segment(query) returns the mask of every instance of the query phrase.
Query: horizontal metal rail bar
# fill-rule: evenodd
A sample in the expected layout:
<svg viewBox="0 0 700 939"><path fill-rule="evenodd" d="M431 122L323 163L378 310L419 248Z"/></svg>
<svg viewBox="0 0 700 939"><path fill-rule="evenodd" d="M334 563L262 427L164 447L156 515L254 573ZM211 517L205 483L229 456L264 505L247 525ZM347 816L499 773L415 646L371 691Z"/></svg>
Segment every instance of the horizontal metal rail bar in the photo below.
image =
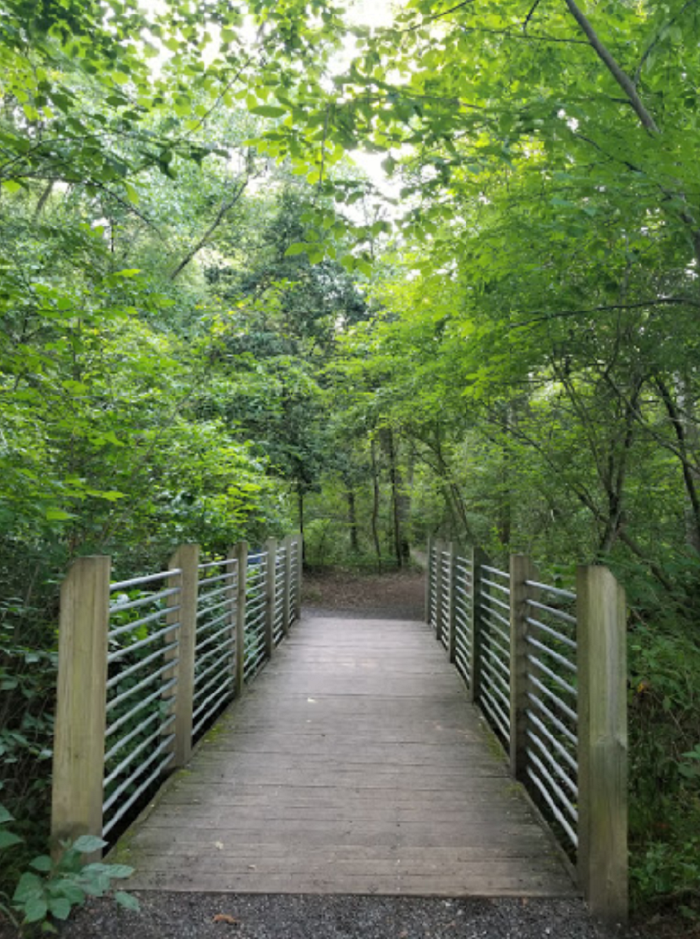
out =
<svg viewBox="0 0 700 939"><path fill-rule="evenodd" d="M550 689L534 675L530 674L529 679L539 690L553 701L557 706L572 722L577 723L578 719L577 713L562 700L555 692Z"/></svg>
<svg viewBox="0 0 700 939"><path fill-rule="evenodd" d="M557 807L547 789L534 772L531 767L527 767L527 773L537 787L554 816L566 833L571 841L574 847L578 848L578 839L577 835L559 808Z"/></svg>
<svg viewBox="0 0 700 939"><path fill-rule="evenodd" d="M233 694L233 688L230 689L225 689L222 694L218 695L218 690L213 693L203 704L208 706L206 712L201 715L193 724L193 738L199 733L201 729Z"/></svg>
<svg viewBox="0 0 700 939"><path fill-rule="evenodd" d="M480 703L482 710L490 720L490 723L502 733L506 741L510 741L510 724L509 720L503 713L500 708L494 701L487 690L482 688L480 692Z"/></svg>
<svg viewBox="0 0 700 939"><path fill-rule="evenodd" d="M577 645L576 641L560 633L551 627L532 617L526 617L526 622L538 629L545 632L557 640L576 651Z"/></svg>
<svg viewBox="0 0 700 939"><path fill-rule="evenodd" d="M196 701L204 694L214 688L219 688L228 684L230 680L231 676L227 675L224 681L221 680L220 674L214 674L208 681L200 685L194 697L195 701Z"/></svg>
<svg viewBox="0 0 700 939"><path fill-rule="evenodd" d="M558 618L572 626L576 626L577 622L576 617L559 609L540 602L530 598L526 598L526 603L532 607L543 611L553 616Z"/></svg>
<svg viewBox="0 0 700 939"><path fill-rule="evenodd" d="M140 753L156 740L160 739L163 735L164 730L172 724L176 720L176 715L172 714L157 727L155 731L137 745L104 780L103 785L105 788L121 775L126 768L132 763Z"/></svg>
<svg viewBox="0 0 700 939"><path fill-rule="evenodd" d="M222 628L198 641L195 647L195 652L196 660L199 661L200 657L199 653L222 636L232 633L233 628L233 624L229 622ZM218 625L218 623L212 623L210 626ZM204 634L204 630L202 630L202 635Z"/></svg>
<svg viewBox="0 0 700 939"><path fill-rule="evenodd" d="M481 649L491 662L493 662L503 674L506 685L509 685L510 679L510 666L503 661L503 659L496 655L493 650L484 645Z"/></svg>
<svg viewBox="0 0 700 939"><path fill-rule="evenodd" d="M166 653L178 647L178 642L174 641L156 650L137 662L116 674L106 682L106 690L109 691L113 687L117 685L127 677L156 660L160 658Z"/></svg>
<svg viewBox="0 0 700 939"><path fill-rule="evenodd" d="M116 719L112 724L108 726L105 732L105 738L110 736L137 713L145 708L148 704L157 699L162 699L165 692L176 685L177 678L173 677L149 695L139 701L130 711Z"/></svg>
<svg viewBox="0 0 700 939"><path fill-rule="evenodd" d="M130 632L142 626L160 619L169 613L173 613L180 610L180 605L171 607L164 607L136 620L130 622L113 628L108 631L108 639L113 639L123 634Z"/></svg>
<svg viewBox="0 0 700 939"><path fill-rule="evenodd" d="M482 594L482 601L488 602L489 604L493 604L503 610L505 610L510 616L510 604L503 601L498 598L487 593Z"/></svg>
<svg viewBox="0 0 700 939"><path fill-rule="evenodd" d="M226 580L231 588L237 585L237 572L233 570L220 575L208 576L198 581L198 586L200 589L200 595L208 596L208 591L202 592L202 588L206 587Z"/></svg>
<svg viewBox="0 0 700 939"><path fill-rule="evenodd" d="M482 608L482 619L492 618L501 625L506 628L508 637L510 634L510 620L496 610L486 608Z"/></svg>
<svg viewBox="0 0 700 939"><path fill-rule="evenodd" d="M114 603L109 609L110 616L115 613L133 609L150 604L174 595L180 592L181 588L178 586L164 589L160 591L141 597L126 601Z"/></svg>
<svg viewBox="0 0 700 939"><path fill-rule="evenodd" d="M537 767L542 777L550 787L550 790L557 799L561 807L564 808L574 822L578 821L578 812L576 808L540 759L538 755L530 748L526 746L526 753L529 760Z"/></svg>
<svg viewBox="0 0 700 939"><path fill-rule="evenodd" d="M526 714L527 717L557 751L565 762L570 766L574 773L578 774L578 766L577 761L569 752L561 742L549 730L544 723L532 710L527 709Z"/></svg>
<svg viewBox="0 0 700 939"><path fill-rule="evenodd" d="M138 586L177 575L182 573L182 568L175 568L167 571L117 582L110 584L110 592L134 586Z"/></svg>
<svg viewBox="0 0 700 939"><path fill-rule="evenodd" d="M502 577L510 580L510 575L509 573L489 565L481 564L481 569Z"/></svg>
<svg viewBox="0 0 700 939"><path fill-rule="evenodd" d="M235 644L235 637L231 636L228 639L221 642L203 655L197 657L195 665L196 670L195 675L195 682L201 678L206 672L200 667L213 656L221 656L224 652Z"/></svg>
<svg viewBox="0 0 700 939"><path fill-rule="evenodd" d="M199 637L204 635L213 628L223 622L228 621L227 628L232 628L233 620L233 610L230 609L217 616L213 619L197 625L196 634L198 644L196 648L199 648Z"/></svg>
<svg viewBox="0 0 700 939"><path fill-rule="evenodd" d="M574 592L564 589L559 588L533 580L526 580L525 582L528 587L532 587L546 591L556 596L560 596L568 600L575 601L577 596Z"/></svg>
<svg viewBox="0 0 700 939"><path fill-rule="evenodd" d="M118 753L120 749L141 733L154 721L160 719L161 715L158 711L153 711L138 725L123 737L119 737L114 745L105 753L104 760L105 766L111 758Z"/></svg>
<svg viewBox="0 0 700 939"><path fill-rule="evenodd" d="M542 740L529 728L527 730L527 736L530 740L539 750L541 754L547 761L553 770L567 787L575 799L578 795L578 785L568 775L547 748Z"/></svg>
<svg viewBox="0 0 700 939"><path fill-rule="evenodd" d="M147 779L121 804L118 810L112 817L109 822L103 826L103 839L109 833L116 824L128 811L131 807L149 787L161 775L163 771L174 758L174 753L170 751ZM172 741L168 740L168 745Z"/></svg>
<svg viewBox="0 0 700 939"><path fill-rule="evenodd" d="M220 661L217 659L205 668L198 671L195 676L195 686L210 674L218 669L220 672L221 665ZM210 652L205 658L211 658L211 653Z"/></svg>
<svg viewBox="0 0 700 939"><path fill-rule="evenodd" d="M232 589L231 585L227 585L207 592L198 598L198 607L204 599L209 600L218 596L225 594L231 595ZM198 608L198 615L200 615L200 611Z"/></svg>
<svg viewBox="0 0 700 939"><path fill-rule="evenodd" d="M108 652L107 660L109 664L113 663L136 649L141 648L152 643L171 632L180 627L179 623L168 624L145 638L122 648Z"/></svg>
<svg viewBox="0 0 700 939"><path fill-rule="evenodd" d="M542 651L569 670L575 674L577 671L577 666L564 656L548 647L548 646L536 639L531 635L527 635L526 638L527 643L534 646Z"/></svg>
<svg viewBox="0 0 700 939"><path fill-rule="evenodd" d="M527 697L545 716L554 727L573 745L577 746L577 735L572 732L547 706L540 698L528 691Z"/></svg>
<svg viewBox="0 0 700 939"><path fill-rule="evenodd" d="M169 670L177 666L177 658L173 658L158 669L152 672L143 679L124 692L107 701L106 710L108 712L112 710L119 704L126 700L137 692L142 690L165 674Z"/></svg>
<svg viewBox="0 0 700 939"><path fill-rule="evenodd" d="M103 813L107 812L123 792L127 788L143 773L174 740L174 734L170 734L162 738L160 744L148 758L140 764L132 774L120 783L110 795L103 803Z"/></svg>
<svg viewBox="0 0 700 939"><path fill-rule="evenodd" d="M561 688L568 693L576 697L578 696L577 688L567 682L557 674L538 658L531 654L527 654L528 661L545 674Z"/></svg>
<svg viewBox="0 0 700 939"><path fill-rule="evenodd" d="M228 566L233 567L238 563L237 558L223 558L221 559L202 563L198 565L198 571L206 570L218 567L226 567Z"/></svg>
<svg viewBox="0 0 700 939"><path fill-rule="evenodd" d="M482 584L486 584L486 585L503 593L508 596L510 595L510 587L505 585L500 584L496 582L486 578L482 578Z"/></svg>

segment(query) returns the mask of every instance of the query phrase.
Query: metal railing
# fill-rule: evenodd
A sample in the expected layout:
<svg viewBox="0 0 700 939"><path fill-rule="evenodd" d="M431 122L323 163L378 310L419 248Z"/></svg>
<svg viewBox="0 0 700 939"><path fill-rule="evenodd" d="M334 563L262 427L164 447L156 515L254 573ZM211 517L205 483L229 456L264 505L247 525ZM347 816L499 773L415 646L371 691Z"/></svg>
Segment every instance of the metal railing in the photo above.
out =
<svg viewBox="0 0 700 939"><path fill-rule="evenodd" d="M200 561L198 545L183 545L174 554L166 571L110 583L111 560L107 557L81 558L72 566L62 588L59 639L59 679L54 756L52 834L62 840L86 832L110 836L173 768L185 765L193 746L226 706L255 677L299 615L301 564L301 538L291 536L278 545L271 539L263 550L250 553L242 542L225 557Z"/></svg>
<svg viewBox="0 0 700 939"><path fill-rule="evenodd" d="M508 753L512 774L526 786L557 838L577 866L582 887L598 912L614 910L621 916L626 908L626 796L620 780L625 778L626 752L624 595L608 570L598 567L580 567L576 592L542 582L529 559L512 555L508 571L494 566L478 548L460 552L453 544L431 543L428 548L426 619L465 682L470 700L476 703Z"/></svg>

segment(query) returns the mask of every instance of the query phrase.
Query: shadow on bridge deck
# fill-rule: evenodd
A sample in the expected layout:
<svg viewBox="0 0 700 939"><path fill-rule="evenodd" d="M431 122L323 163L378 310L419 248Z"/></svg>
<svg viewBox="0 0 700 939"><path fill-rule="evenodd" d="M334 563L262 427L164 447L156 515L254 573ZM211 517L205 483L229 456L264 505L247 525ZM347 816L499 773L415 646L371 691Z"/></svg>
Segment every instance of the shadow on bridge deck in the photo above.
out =
<svg viewBox="0 0 700 939"><path fill-rule="evenodd" d="M577 892L553 844L496 751L474 708L467 703L464 686L426 625L413 621L313 617L302 618L246 695L238 700L197 750L188 768L178 773L117 847L116 854L137 869L128 889L270 893L471 896L574 896Z"/></svg>

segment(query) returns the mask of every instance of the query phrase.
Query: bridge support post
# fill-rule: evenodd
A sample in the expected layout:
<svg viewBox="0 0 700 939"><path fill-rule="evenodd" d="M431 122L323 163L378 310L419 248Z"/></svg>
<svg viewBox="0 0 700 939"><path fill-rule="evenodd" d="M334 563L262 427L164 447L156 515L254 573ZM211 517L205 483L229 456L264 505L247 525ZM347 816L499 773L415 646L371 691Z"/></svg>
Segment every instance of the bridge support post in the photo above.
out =
<svg viewBox="0 0 700 939"><path fill-rule="evenodd" d="M168 587L179 587L179 592L168 598L168 603L173 609L167 613L167 623L179 623L177 634L178 646L170 654L176 661L173 669L165 673L164 680L171 678L174 671L177 676L176 693L174 706L175 720L174 731L175 735L173 768L179 768L186 764L191 754L192 740L193 709L198 581L199 546L194 543L179 546L170 561L170 569L179 569L179 573L168 579Z"/></svg>
<svg viewBox="0 0 700 939"><path fill-rule="evenodd" d="M455 543L450 541L448 549L448 599L447 634L447 649L450 663L454 663L455 659L456 644L456 572L457 550Z"/></svg>
<svg viewBox="0 0 700 939"><path fill-rule="evenodd" d="M578 873L581 886L593 913L606 920L625 921L628 913L627 792L627 763L628 759L626 665L626 604L624 591L606 567L580 566L577 577L578 669L579 817Z"/></svg>
<svg viewBox="0 0 700 939"><path fill-rule="evenodd" d="M292 536L287 536L284 540L284 569L283 592L283 631L285 636L288 634L291 622L292 613L291 608L292 574L292 557L293 541Z"/></svg>
<svg viewBox="0 0 700 939"><path fill-rule="evenodd" d="M235 548L238 574L237 587L236 620L236 662L235 693L238 698L245 688L244 681L245 653L245 627L246 613L248 541L239 541Z"/></svg>
<svg viewBox="0 0 700 939"><path fill-rule="evenodd" d="M442 541L438 541L434 544L436 577L435 584L435 638L439 641L441 637L445 600L445 593L443 575L443 554L445 546Z"/></svg>
<svg viewBox="0 0 700 939"><path fill-rule="evenodd" d="M271 658L274 651L274 631L276 588L276 561L277 543L276 539L272 538L267 540L265 547L267 553L266 584L265 652L267 658Z"/></svg>
<svg viewBox="0 0 700 939"><path fill-rule="evenodd" d="M111 558L105 556L81 557L73 563L61 587L59 635L57 700L54 743L51 833L56 840L74 839L84 834L102 836L103 775L105 745L108 632Z"/></svg>
<svg viewBox="0 0 700 939"><path fill-rule="evenodd" d="M527 723L526 710L528 705L529 673L527 656L528 614L527 600L535 598L536 588L529 587L527 581L537 580L536 568L528 557L521 555L511 555L510 560L510 758L510 770L514 778L524 781L526 776L527 756L526 752L527 738Z"/></svg>
<svg viewBox="0 0 700 939"><path fill-rule="evenodd" d="M425 622L430 625L434 600L432 589L432 571L434 551L434 539L429 535L427 545L426 581L425 600Z"/></svg>
<svg viewBox="0 0 700 939"><path fill-rule="evenodd" d="M470 659L468 695L470 702L475 703L479 698L480 693L481 673L482 643L481 637L482 631L481 617L482 601L482 565L487 563L488 559L484 551L477 547L472 547L471 554L472 587L470 599L469 636Z"/></svg>
<svg viewBox="0 0 700 939"><path fill-rule="evenodd" d="M302 579L303 573L303 551L304 537L301 533L294 537L296 556L296 603L293 612L294 619L300 619L301 605Z"/></svg>

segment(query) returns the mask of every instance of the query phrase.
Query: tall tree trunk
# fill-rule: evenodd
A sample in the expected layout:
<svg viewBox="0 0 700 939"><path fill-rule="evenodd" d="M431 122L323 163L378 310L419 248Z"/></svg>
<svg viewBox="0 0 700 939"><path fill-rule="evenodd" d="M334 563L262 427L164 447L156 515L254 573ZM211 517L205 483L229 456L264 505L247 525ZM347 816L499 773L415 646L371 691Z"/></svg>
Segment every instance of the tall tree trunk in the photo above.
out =
<svg viewBox="0 0 700 939"><path fill-rule="evenodd" d="M302 553L301 562L303 563L306 553L306 548L304 536L304 493L300 480L297 484L297 497L298 513L299 531L301 535Z"/></svg>

